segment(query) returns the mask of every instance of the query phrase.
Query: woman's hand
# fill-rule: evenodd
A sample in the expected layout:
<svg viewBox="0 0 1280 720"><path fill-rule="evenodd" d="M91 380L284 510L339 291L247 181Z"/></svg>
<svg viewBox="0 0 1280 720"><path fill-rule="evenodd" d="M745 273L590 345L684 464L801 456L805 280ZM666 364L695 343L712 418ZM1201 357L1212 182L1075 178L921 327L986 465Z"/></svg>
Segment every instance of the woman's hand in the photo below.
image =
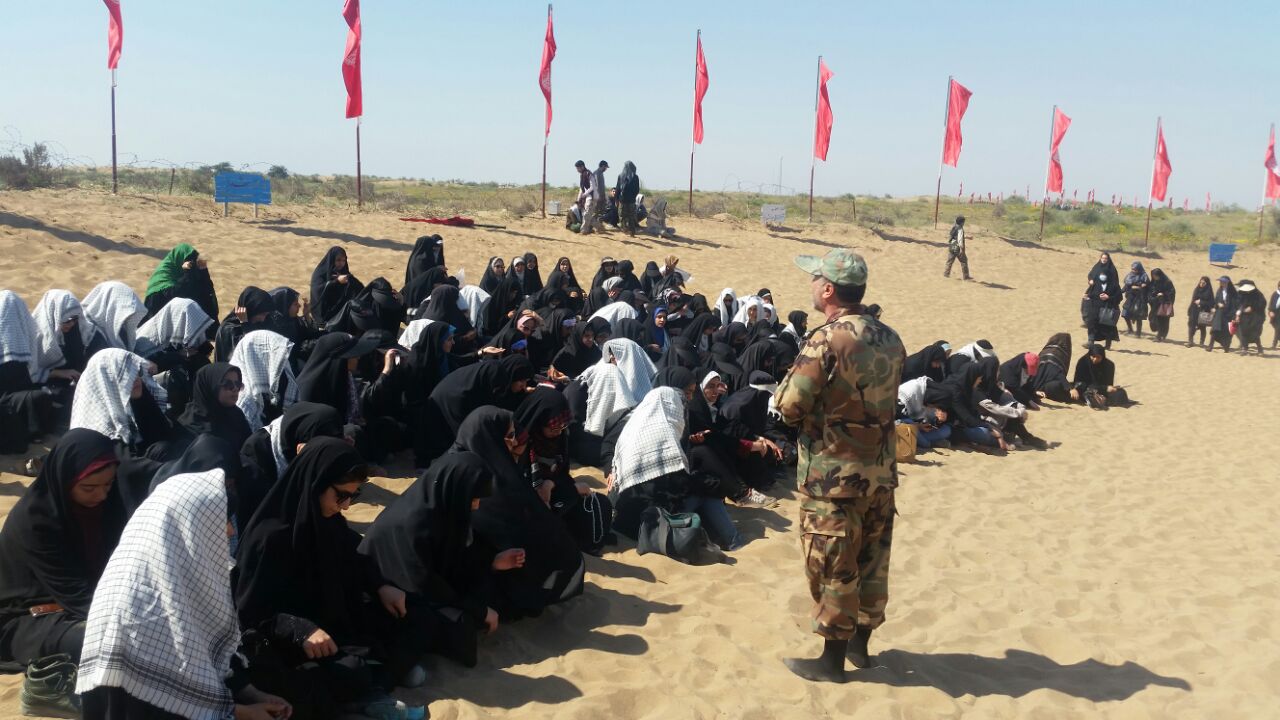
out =
<svg viewBox="0 0 1280 720"><path fill-rule="evenodd" d="M534 490L543 503L549 507L554 483L550 481L544 481Z"/></svg>
<svg viewBox="0 0 1280 720"><path fill-rule="evenodd" d="M333 656L339 651L334 640L322 629L317 628L303 643L303 648L304 653L308 659L316 659Z"/></svg>
<svg viewBox="0 0 1280 720"><path fill-rule="evenodd" d="M239 319L241 323L246 323L248 319L247 310L244 306L237 306L234 310L234 315Z"/></svg>
<svg viewBox="0 0 1280 720"><path fill-rule="evenodd" d="M522 548L513 548L501 552L496 555L492 563L492 569L496 571L502 571L518 569L524 566L526 559L526 551Z"/></svg>
<svg viewBox="0 0 1280 720"><path fill-rule="evenodd" d="M239 712L240 706L260 706L267 711L269 717L279 720L286 720L292 715L292 706L282 698L262 691L251 685L247 685L234 695L237 703L237 720L241 717Z"/></svg>
<svg viewBox="0 0 1280 720"><path fill-rule="evenodd" d="M248 705L236 704L234 708L234 720L283 720L291 715L292 709L287 702L281 701L271 703L265 702Z"/></svg>
<svg viewBox="0 0 1280 720"><path fill-rule="evenodd" d="M593 493L591 486L584 482L575 482L575 489L580 496L588 497Z"/></svg>
<svg viewBox="0 0 1280 720"><path fill-rule="evenodd" d="M384 608L391 615L396 618L403 618L407 615L406 600L406 595L404 591L390 584L386 584L381 586L378 590L378 597Z"/></svg>
<svg viewBox="0 0 1280 720"><path fill-rule="evenodd" d="M81 373L73 368L64 368L51 371L50 373L50 377L64 379L70 381L74 381L78 380Z"/></svg>
<svg viewBox="0 0 1280 720"><path fill-rule="evenodd" d="M753 450L765 458L771 453L777 461L782 459L782 451L777 445L767 438L759 437L753 444Z"/></svg>
<svg viewBox="0 0 1280 720"><path fill-rule="evenodd" d="M385 355L384 362L384 367L382 371L382 375L389 375L395 368L399 355L398 351L394 350L388 350Z"/></svg>
<svg viewBox="0 0 1280 720"><path fill-rule="evenodd" d="M499 614L493 609L488 607L485 618L486 632L490 634L496 632L499 622Z"/></svg>
<svg viewBox="0 0 1280 720"><path fill-rule="evenodd" d="M336 277L336 281L341 285L347 285L349 280L349 275L345 274L341 274Z"/></svg>

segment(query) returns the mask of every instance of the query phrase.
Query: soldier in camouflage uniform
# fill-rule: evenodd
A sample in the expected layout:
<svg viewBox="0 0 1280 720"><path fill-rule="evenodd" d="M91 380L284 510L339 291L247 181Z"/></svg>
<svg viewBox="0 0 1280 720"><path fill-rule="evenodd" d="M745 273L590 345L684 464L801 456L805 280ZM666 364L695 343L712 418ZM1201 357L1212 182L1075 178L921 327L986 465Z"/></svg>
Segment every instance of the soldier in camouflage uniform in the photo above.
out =
<svg viewBox="0 0 1280 720"><path fill-rule="evenodd" d="M888 571L895 508L894 489L897 485L895 407L905 350L896 332L865 312L861 302L866 287L867 269L864 259L850 250L836 249L822 257L800 256L794 262L812 276L813 307L826 315L827 323L812 331L788 375L778 387L774 402L785 423L799 428L797 476L801 498L802 545L810 591L814 601L813 631L825 639L824 653L816 659L787 659L788 668L805 679L844 682L846 654L857 668L871 666L867 645L871 632L883 622L888 596Z"/></svg>

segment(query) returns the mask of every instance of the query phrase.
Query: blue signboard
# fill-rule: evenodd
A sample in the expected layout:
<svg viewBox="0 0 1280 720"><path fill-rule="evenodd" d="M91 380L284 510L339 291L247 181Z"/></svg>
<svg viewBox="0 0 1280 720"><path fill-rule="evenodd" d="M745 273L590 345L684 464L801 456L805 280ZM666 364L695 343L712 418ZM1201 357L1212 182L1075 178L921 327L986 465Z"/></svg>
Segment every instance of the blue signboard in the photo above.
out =
<svg viewBox="0 0 1280 720"><path fill-rule="evenodd" d="M1209 263L1231 264L1236 248L1236 244L1226 243L1211 243L1209 247Z"/></svg>
<svg viewBox="0 0 1280 720"><path fill-rule="evenodd" d="M223 172L215 175L215 202L222 203L240 203L271 204L271 183L267 178L259 174L228 172Z"/></svg>

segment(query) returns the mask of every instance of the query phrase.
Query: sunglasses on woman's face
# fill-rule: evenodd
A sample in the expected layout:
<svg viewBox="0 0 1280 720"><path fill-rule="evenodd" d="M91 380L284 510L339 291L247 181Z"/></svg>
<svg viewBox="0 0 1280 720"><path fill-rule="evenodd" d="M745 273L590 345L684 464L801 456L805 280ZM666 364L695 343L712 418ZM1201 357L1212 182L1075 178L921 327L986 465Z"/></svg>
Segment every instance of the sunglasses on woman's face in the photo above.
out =
<svg viewBox="0 0 1280 720"><path fill-rule="evenodd" d="M340 505L345 503L357 501L362 491L359 488L352 492L347 492L339 490L335 487L334 492L336 502Z"/></svg>
<svg viewBox="0 0 1280 720"><path fill-rule="evenodd" d="M219 388L223 390L240 392L244 387L243 382L237 381L224 381L219 384Z"/></svg>

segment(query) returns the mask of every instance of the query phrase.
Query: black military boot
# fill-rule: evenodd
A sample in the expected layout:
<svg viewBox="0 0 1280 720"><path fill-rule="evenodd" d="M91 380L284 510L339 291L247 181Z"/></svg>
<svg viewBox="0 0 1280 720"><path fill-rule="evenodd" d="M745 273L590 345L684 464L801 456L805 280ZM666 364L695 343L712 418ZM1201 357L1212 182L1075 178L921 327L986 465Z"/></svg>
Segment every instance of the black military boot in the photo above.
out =
<svg viewBox="0 0 1280 720"><path fill-rule="evenodd" d="M849 640L833 640L829 639L825 641L823 653L819 657L811 659L795 658L787 658L783 661L793 673L807 680L818 682L827 682L844 683L846 679L846 673L844 667L845 655L848 649Z"/></svg>
<svg viewBox="0 0 1280 720"><path fill-rule="evenodd" d="M848 657L851 663L858 669L865 669L876 666L868 651L868 645L872 632L871 628L860 626L856 630L854 637L850 643L848 651Z"/></svg>
<svg viewBox="0 0 1280 720"><path fill-rule="evenodd" d="M74 693L77 676L77 665L72 662L69 655L59 654L40 659L28 665L20 695L20 708L23 715L30 716L61 718L79 718L81 714L80 697Z"/></svg>

